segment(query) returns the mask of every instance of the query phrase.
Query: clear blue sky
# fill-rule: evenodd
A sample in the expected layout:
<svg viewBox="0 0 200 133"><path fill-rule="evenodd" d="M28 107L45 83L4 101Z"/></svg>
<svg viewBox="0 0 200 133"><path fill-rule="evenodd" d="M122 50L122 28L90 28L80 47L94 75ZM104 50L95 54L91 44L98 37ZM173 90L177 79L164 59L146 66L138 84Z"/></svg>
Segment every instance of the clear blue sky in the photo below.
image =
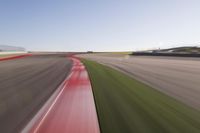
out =
<svg viewBox="0 0 200 133"><path fill-rule="evenodd" d="M0 44L12 45L17 46L22 46L29 50L41 50L64 51L84 51L88 50L101 51L112 51L135 50L161 47L167 47L176 45L195 44L200 42L200 0L0 0Z"/></svg>

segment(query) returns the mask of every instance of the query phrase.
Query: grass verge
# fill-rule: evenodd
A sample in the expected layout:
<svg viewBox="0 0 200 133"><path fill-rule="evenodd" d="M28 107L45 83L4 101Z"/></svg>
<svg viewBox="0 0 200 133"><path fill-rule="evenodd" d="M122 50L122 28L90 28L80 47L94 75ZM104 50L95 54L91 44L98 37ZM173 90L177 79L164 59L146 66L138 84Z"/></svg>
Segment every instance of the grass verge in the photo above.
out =
<svg viewBox="0 0 200 133"><path fill-rule="evenodd" d="M14 56L21 55L19 54L0 54L0 58L5 58Z"/></svg>
<svg viewBox="0 0 200 133"><path fill-rule="evenodd" d="M90 78L92 83L95 100L101 131L103 133L200 133L200 112L183 104L172 98L126 75L113 69L108 67L89 60L82 59L82 61L85 65L89 73Z"/></svg>

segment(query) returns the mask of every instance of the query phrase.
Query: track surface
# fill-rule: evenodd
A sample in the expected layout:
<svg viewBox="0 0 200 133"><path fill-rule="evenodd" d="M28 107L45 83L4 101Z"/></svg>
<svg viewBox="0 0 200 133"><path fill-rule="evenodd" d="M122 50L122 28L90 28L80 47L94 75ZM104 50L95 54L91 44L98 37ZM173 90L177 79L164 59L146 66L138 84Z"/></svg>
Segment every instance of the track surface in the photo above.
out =
<svg viewBox="0 0 200 133"><path fill-rule="evenodd" d="M41 107L44 103L61 83L65 79L69 72L71 67L71 61L67 60L66 55L37 55L39 56L33 55L35 56L27 57L15 60L1 61L0 64L0 132L5 133L16 132L20 130L35 114Z"/></svg>
<svg viewBox="0 0 200 133"><path fill-rule="evenodd" d="M64 83L61 88L59 92L52 102L50 106L43 111L44 112L40 119L34 123L31 129L23 132L38 133L98 133L100 132L98 122L97 115L94 102L93 94L89 78L87 72L85 68L79 60L75 58L71 58L73 61L73 66L70 74L67 79L62 83Z"/></svg>
<svg viewBox="0 0 200 133"><path fill-rule="evenodd" d="M83 60L83 61L86 66L90 76L91 82L92 80L94 94L102 133L200 133L200 112L181 103L174 99L134 79L129 76L104 65L99 64L93 61Z"/></svg>
<svg viewBox="0 0 200 133"><path fill-rule="evenodd" d="M31 54L23 54L19 55L4 55L0 56L0 61L10 60L15 59L17 59L25 57L31 56ZM3 57L2 58L2 56L3 56Z"/></svg>
<svg viewBox="0 0 200 133"><path fill-rule="evenodd" d="M132 76L137 79L171 96L195 108L200 110L200 81L199 83L200 77L200 58L193 58L171 57L142 57L136 56L138 57L131 56L129 57L118 54L90 54L86 55L79 55L82 57L87 58L112 67L117 69L127 74Z"/></svg>

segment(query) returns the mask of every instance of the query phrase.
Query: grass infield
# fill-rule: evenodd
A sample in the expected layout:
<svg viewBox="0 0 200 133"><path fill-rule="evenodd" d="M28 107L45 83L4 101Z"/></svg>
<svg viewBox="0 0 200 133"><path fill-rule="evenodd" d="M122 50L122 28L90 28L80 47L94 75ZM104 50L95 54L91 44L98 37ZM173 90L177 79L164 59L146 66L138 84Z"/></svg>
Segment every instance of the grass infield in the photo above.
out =
<svg viewBox="0 0 200 133"><path fill-rule="evenodd" d="M82 61L85 65L89 73L91 79L96 106L101 130L102 133L200 133L200 111L198 111L160 92L128 76L111 68L97 63L89 60L82 59Z"/></svg>
<svg viewBox="0 0 200 133"><path fill-rule="evenodd" d="M0 54L0 58L5 58L14 56L21 55L19 54Z"/></svg>

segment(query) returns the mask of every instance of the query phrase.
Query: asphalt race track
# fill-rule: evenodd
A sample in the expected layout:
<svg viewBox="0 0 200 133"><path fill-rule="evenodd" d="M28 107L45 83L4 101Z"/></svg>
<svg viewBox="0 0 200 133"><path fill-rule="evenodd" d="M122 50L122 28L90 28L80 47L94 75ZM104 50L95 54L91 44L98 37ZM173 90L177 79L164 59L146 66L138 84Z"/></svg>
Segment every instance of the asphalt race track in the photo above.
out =
<svg viewBox="0 0 200 133"><path fill-rule="evenodd" d="M48 101L43 107L37 114L42 114L40 115L36 115L30 122L22 132L23 133L100 133L96 109L93 96L92 87L90 83L89 77L86 70L84 66L79 59L72 57L69 58L73 61L73 65L70 73L68 77L66 78L53 95L56 94L56 97L52 98L52 96ZM57 93L58 89L60 91Z"/></svg>
<svg viewBox="0 0 200 133"><path fill-rule="evenodd" d="M103 64L110 66L127 74L149 85L154 88L159 90L167 94L188 105L200 110L200 87L199 89L200 83L200 58L194 58L188 57L190 58L180 57L163 57L141 56L128 56L117 54L86 54L84 55L79 55L79 56L96 61Z"/></svg>
<svg viewBox="0 0 200 133"><path fill-rule="evenodd" d="M18 132L27 124L36 113L43 105L44 103L51 95L67 76L71 68L71 61L67 60L66 55L33 55L33 56L21 58L21 59L2 61L0 63L0 128L2 133Z"/></svg>

